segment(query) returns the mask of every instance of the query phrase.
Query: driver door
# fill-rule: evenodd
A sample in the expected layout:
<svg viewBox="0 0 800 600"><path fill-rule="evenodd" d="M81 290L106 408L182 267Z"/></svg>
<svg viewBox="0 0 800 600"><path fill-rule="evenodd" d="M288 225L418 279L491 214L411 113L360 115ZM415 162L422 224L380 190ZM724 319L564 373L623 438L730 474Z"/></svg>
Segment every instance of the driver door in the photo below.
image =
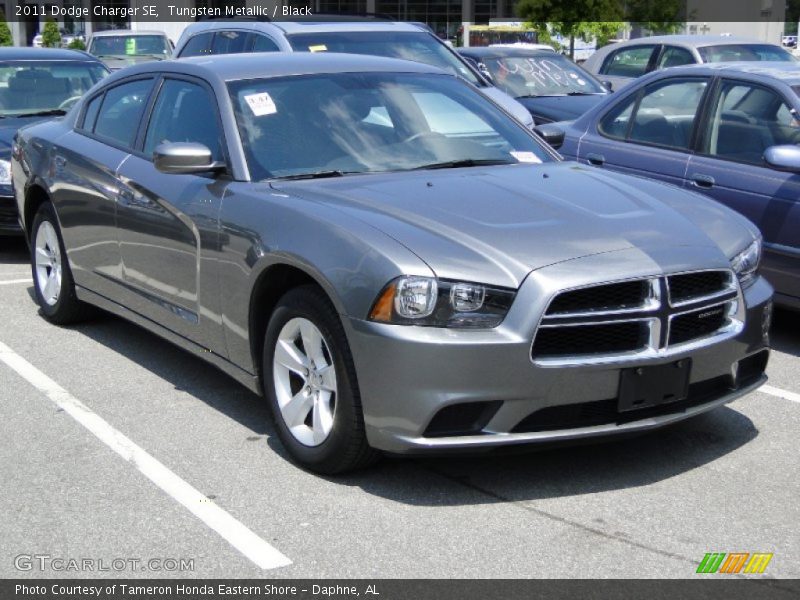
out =
<svg viewBox="0 0 800 600"><path fill-rule="evenodd" d="M157 171L152 160L154 147L165 142L194 142L204 144L210 149L215 160L224 160L223 139L216 100L212 90L202 82L194 79L169 77L161 80L146 129L135 151L118 169L120 191L117 212L117 224L125 285L130 290L128 307L175 332L217 353L225 354L219 320L219 292L216 274L216 254L219 245L218 217L221 201L227 187L227 179L213 174L168 174Z"/></svg>

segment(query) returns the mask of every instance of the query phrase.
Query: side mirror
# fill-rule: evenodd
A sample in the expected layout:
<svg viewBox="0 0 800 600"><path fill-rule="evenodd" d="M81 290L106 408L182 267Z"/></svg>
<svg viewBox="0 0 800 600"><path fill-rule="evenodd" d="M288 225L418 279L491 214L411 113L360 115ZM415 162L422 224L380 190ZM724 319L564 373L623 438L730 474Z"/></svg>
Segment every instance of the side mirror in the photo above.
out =
<svg viewBox="0 0 800 600"><path fill-rule="evenodd" d="M565 131L558 126L553 124L543 124L538 126L534 127L534 132L538 135L553 148L557 150L562 146L565 138Z"/></svg>
<svg viewBox="0 0 800 600"><path fill-rule="evenodd" d="M793 145L777 145L765 149L764 158L767 164L772 168L781 171L800 173L800 147Z"/></svg>
<svg viewBox="0 0 800 600"><path fill-rule="evenodd" d="M610 92L613 92L613 82L609 80L602 80L601 82L604 87Z"/></svg>
<svg viewBox="0 0 800 600"><path fill-rule="evenodd" d="M163 173L174 174L185 174L202 173L212 171L220 171L225 169L225 163L213 161L211 150L203 144L195 143L176 142L159 144L153 151L153 160L155 168Z"/></svg>

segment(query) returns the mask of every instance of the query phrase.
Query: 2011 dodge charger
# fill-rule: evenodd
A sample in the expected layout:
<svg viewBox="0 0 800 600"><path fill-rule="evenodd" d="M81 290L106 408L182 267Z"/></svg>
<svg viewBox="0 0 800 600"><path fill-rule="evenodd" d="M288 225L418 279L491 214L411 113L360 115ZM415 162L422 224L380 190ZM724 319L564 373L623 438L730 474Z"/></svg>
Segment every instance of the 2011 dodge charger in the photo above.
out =
<svg viewBox="0 0 800 600"><path fill-rule="evenodd" d="M757 273L761 244L757 229L742 216L698 195L654 182L567 162L470 85L435 68L399 60L349 55L251 55L147 64L119 71L91 90L65 118L26 128L16 137L12 168L19 213L30 242L36 299L45 318L58 325L84 317L92 304L138 323L201 357L268 399L281 440L297 462L317 472L339 472L368 464L382 451L402 453L497 446L640 431L681 420L738 398L765 381L772 289Z"/></svg>

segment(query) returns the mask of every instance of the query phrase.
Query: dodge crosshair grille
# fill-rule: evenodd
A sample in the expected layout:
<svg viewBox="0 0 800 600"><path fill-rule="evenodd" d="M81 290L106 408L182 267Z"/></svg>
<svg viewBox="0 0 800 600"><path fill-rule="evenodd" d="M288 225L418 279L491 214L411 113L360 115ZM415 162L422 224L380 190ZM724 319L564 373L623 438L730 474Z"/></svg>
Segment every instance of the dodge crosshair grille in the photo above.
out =
<svg viewBox="0 0 800 600"><path fill-rule="evenodd" d="M726 269L678 274L598 285L562 292L553 298L541 322L532 346L531 356L535 362L545 364L549 361L562 362L566 359L582 359L655 352L718 335L735 327L738 296L738 287L734 274Z"/></svg>

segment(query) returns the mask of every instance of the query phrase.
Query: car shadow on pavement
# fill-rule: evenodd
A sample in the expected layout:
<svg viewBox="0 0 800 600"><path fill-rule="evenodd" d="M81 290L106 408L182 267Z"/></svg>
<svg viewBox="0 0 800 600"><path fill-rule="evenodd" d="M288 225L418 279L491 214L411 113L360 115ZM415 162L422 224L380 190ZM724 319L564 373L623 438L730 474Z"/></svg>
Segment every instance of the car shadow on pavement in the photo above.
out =
<svg viewBox="0 0 800 600"><path fill-rule="evenodd" d="M30 256L28 248L22 236L12 236L4 237L0 236L0 264L17 265L29 265L30 261Z"/></svg>
<svg viewBox="0 0 800 600"><path fill-rule="evenodd" d="M371 494L411 505L454 505L522 501L573 496L650 485L706 465L736 450L756 437L758 432L752 420L730 407L722 407L681 423L644 434L617 440L547 448L528 447L524 450L477 455L385 460L374 468L342 478L332 478L331 482L359 487ZM421 477L420 469L436 477Z"/></svg>
<svg viewBox="0 0 800 600"><path fill-rule="evenodd" d="M796 322L800 317L800 313L787 309L776 309L774 313L773 321L770 333L770 344L773 349L796 357L800 357L800 337Z"/></svg>
<svg viewBox="0 0 800 600"><path fill-rule="evenodd" d="M69 327L145 368L157 376L173 385L176 390L184 391L253 431L257 435L272 434L267 407L261 398L209 364L142 328L107 312L98 310L97 315L90 320Z"/></svg>

